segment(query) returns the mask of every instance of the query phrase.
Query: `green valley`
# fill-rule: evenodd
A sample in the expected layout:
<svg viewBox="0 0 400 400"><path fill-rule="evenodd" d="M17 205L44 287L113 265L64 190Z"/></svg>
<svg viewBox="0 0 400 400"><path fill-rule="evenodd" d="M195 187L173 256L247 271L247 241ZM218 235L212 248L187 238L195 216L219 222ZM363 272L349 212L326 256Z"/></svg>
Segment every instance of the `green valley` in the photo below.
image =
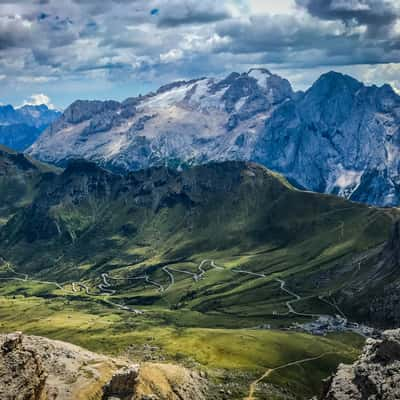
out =
<svg viewBox="0 0 400 400"><path fill-rule="evenodd" d="M17 330L72 342L98 352L127 355L138 360L172 361L202 369L210 376L217 398L245 399L252 383L270 369L278 368L256 384L256 398L309 398L319 392L322 380L334 371L339 362L350 362L357 357L364 338L353 333L341 332L318 336L287 330L295 323L311 322L321 316L344 315L351 321L370 323L373 315L354 305L367 302L363 290L372 283L378 299L394 262L377 265L377 261L392 253L397 210L381 209L347 201L337 197L297 190L280 176L256 164L237 162L214 163L178 171L158 167L121 176L114 174L85 161L72 161L63 172L3 149L0 153L0 162L9 169L0 178L1 196L0 257L0 332ZM304 364L291 364L304 359Z"/></svg>

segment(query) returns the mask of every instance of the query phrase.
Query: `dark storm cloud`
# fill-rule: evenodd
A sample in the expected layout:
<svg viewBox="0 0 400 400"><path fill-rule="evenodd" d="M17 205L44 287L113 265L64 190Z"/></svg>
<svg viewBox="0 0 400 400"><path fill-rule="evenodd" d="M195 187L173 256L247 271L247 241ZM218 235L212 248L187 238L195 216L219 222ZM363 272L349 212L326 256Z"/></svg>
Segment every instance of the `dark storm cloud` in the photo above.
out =
<svg viewBox="0 0 400 400"><path fill-rule="evenodd" d="M15 0L0 0L0 77L5 76L12 82L22 79L26 82L32 78L41 80L70 78L76 82L84 82L91 79L108 80L131 79L167 81L174 78L223 73L250 64L273 64L287 67L306 68L327 65L380 64L400 61L400 41L396 26L399 20L396 0L296 0L297 9L285 15L255 15L248 0ZM253 0L253 3L266 1L273 5L276 0Z"/></svg>
<svg viewBox="0 0 400 400"><path fill-rule="evenodd" d="M399 33L395 31L395 23L398 19L395 8L391 4L380 1L381 7L377 7L378 0L366 0L362 2L357 0L342 1L324 0L297 0L297 4L303 6L309 13L305 15L255 16L245 19L240 18L227 20L216 25L216 32L224 39L216 46L215 51L219 52L237 54L262 54L264 62L295 65L299 67L306 67L322 65L376 64L400 61L400 38Z"/></svg>
<svg viewBox="0 0 400 400"><path fill-rule="evenodd" d="M0 50L4 50L15 47L28 47L32 44L33 37L29 28L21 19L14 16L6 16L4 17L0 17Z"/></svg>
<svg viewBox="0 0 400 400"><path fill-rule="evenodd" d="M216 2L213 0L204 0L200 1L196 0L169 0L168 2L164 1L158 4L156 16L158 16L158 25L164 27L172 27L182 25L201 24L205 24L229 18L230 14L229 12L222 2Z"/></svg>
<svg viewBox="0 0 400 400"><path fill-rule="evenodd" d="M295 0L298 5L306 8L311 15L324 20L341 20L348 24L352 24L365 25L368 29L368 35L375 36L381 34L385 34L389 29L390 31L399 17L399 9L396 9L392 2L381 0Z"/></svg>

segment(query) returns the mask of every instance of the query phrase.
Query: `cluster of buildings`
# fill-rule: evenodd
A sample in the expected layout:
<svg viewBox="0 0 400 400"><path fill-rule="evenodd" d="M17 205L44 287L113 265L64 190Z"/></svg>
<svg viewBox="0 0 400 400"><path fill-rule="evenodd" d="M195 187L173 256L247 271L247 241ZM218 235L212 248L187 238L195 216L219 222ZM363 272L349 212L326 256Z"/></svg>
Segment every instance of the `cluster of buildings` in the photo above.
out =
<svg viewBox="0 0 400 400"><path fill-rule="evenodd" d="M299 323L294 323L290 329L300 331L306 332L315 335L325 335L329 333L340 332L352 332L368 337L373 337L376 333L375 329L370 327L353 322L348 321L347 319L343 317L338 315L334 316L330 316L320 316L317 320L310 322L301 324Z"/></svg>

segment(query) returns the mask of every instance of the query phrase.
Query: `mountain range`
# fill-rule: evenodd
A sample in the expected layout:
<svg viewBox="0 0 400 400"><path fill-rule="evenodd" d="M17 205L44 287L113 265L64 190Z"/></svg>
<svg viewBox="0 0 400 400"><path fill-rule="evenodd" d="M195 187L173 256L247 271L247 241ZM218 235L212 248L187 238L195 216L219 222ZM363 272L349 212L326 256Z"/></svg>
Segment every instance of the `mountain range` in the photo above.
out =
<svg viewBox="0 0 400 400"><path fill-rule="evenodd" d="M188 371L196 382L199 375L211 394L204 397L217 400L252 398L274 393L281 399L307 399L320 392L322 380L334 372L339 363L353 363L364 340L350 332L371 334L373 328L397 326L400 320L398 309L400 227L397 209L382 209L334 196L297 189L282 176L256 163L239 161L213 162L179 169L162 166L118 174L85 160L70 160L63 169L37 161L29 156L0 147L0 263L0 332L21 331L61 339L99 351L130 358L138 362L157 383L166 381L148 362L171 362L202 370L202 375ZM277 368L271 379L272 386L258 384L272 368ZM199 399L197 394L170 398L168 389L159 399ZM14 363L15 357L8 349L12 341L2 353L7 362ZM43 361L49 376L53 376L50 363ZM152 385L146 393L158 393L158 386ZM63 351L55 350L62 363L65 359ZM74 352L66 353L76 361L80 356ZM70 375L62 374L63 382L70 382ZM171 371L184 371L174 364ZM80 372L75 362L71 370ZM315 328L320 336L310 335ZM95 399L100 398L97 385ZM47 341L49 351L55 348ZM64 398L75 398L72 392ZM183 386L172 384L163 388ZM50 377L46 387L52 387Z"/></svg>
<svg viewBox="0 0 400 400"><path fill-rule="evenodd" d="M71 161L65 170L57 169L3 149L0 153L0 160L4 173L0 177L0 189L5 193L0 202L0 254L22 272L46 279L80 280L87 279L96 283L104 272L125 276L148 276L162 288L173 294L174 302L204 313L233 311L256 320L259 313L272 314L270 301L279 302L281 298L274 276L287 277L293 285L313 299L329 291L337 297L350 314L360 320L372 320L388 326L399 319L394 304L386 304L387 276L396 285L397 252L398 238L390 239L395 210L381 210L328 195L297 190L282 177L257 164L231 161L191 167L180 172L166 167L156 167L123 175L114 174L84 160ZM218 283L208 281L188 298L185 286L171 287L170 276L162 267L173 265L179 270L193 271L193 264L212 259L229 259L241 254L252 255L242 258L239 269L249 270L255 276L222 274ZM161 297L144 293L139 286L132 288L121 283L121 291L128 290L122 297L126 304L152 304L161 301ZM258 276L267 278L264 283L253 278ZM362 258L363 268L358 265Z"/></svg>
<svg viewBox="0 0 400 400"><path fill-rule="evenodd" d="M288 81L264 69L253 69L246 73L233 73L223 79L206 78L172 83L162 87L155 93L128 99L121 103L114 101L76 101L44 133L28 150L29 154L43 161L64 165L72 158L85 158L117 172L131 171L161 165L179 168L215 161L237 160L254 161L282 174L295 186L313 191L336 194L352 200L383 206L397 205L400 201L399 179L400 141L399 133L400 111L400 98L389 85L367 86L349 76L334 72L323 74L306 92L295 92Z"/></svg>
<svg viewBox="0 0 400 400"><path fill-rule="evenodd" d="M4 145L19 151L23 151L33 144L43 131L62 114L61 112L56 110L50 109L45 105L25 105L16 109L10 105L0 106L0 144Z"/></svg>

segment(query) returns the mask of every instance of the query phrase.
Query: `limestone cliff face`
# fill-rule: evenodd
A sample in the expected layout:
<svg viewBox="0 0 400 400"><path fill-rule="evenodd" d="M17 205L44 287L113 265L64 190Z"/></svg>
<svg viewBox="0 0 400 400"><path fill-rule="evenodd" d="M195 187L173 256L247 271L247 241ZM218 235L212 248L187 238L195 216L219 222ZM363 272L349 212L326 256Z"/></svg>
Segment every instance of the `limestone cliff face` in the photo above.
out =
<svg viewBox="0 0 400 400"><path fill-rule="evenodd" d="M215 394L208 391L207 379L205 378L204 373L199 373L177 365L171 364L162 364L146 363L141 366L137 384L135 400L198 400L215 399Z"/></svg>
<svg viewBox="0 0 400 400"><path fill-rule="evenodd" d="M362 354L357 362L353 365L340 365L336 375L328 381L325 392L320 399L323 400L395 400L400 399L400 330L385 331L382 338L378 340L372 339L368 340Z"/></svg>
<svg viewBox="0 0 400 400"><path fill-rule="evenodd" d="M136 367L132 367L119 370L114 374L109 382L104 386L102 400L120 399L121 400L131 400L135 397L136 389L138 381L138 370Z"/></svg>
<svg viewBox="0 0 400 400"><path fill-rule="evenodd" d="M199 374L179 366L166 364L146 364L142 366L136 365L125 359L108 357L90 352L82 348L66 343L33 336L25 336L21 332L8 335L0 335L0 400L7 400L164 400L206 400L207 384L206 379Z"/></svg>
<svg viewBox="0 0 400 400"><path fill-rule="evenodd" d="M2 340L0 358L0 398L4 400L11 400L15 399L28 400L41 400L44 393L44 388L47 376L41 360L37 353L29 348L25 347L22 342L22 336L17 333L8 336Z"/></svg>
<svg viewBox="0 0 400 400"><path fill-rule="evenodd" d="M152 166L168 165L174 167L206 163L212 161L237 160L257 162L284 175L299 186L314 191L337 194L349 199L382 206L398 205L400 201L399 155L400 141L400 97L388 84L381 87L365 85L349 76L333 72L325 73L305 93L294 93L288 81L263 69L254 69L242 74L234 73L221 80L210 78L169 84L148 95L129 99L124 102L75 102L65 112L29 149L28 153L40 160L64 165L71 158L85 158L118 171L138 170Z"/></svg>

